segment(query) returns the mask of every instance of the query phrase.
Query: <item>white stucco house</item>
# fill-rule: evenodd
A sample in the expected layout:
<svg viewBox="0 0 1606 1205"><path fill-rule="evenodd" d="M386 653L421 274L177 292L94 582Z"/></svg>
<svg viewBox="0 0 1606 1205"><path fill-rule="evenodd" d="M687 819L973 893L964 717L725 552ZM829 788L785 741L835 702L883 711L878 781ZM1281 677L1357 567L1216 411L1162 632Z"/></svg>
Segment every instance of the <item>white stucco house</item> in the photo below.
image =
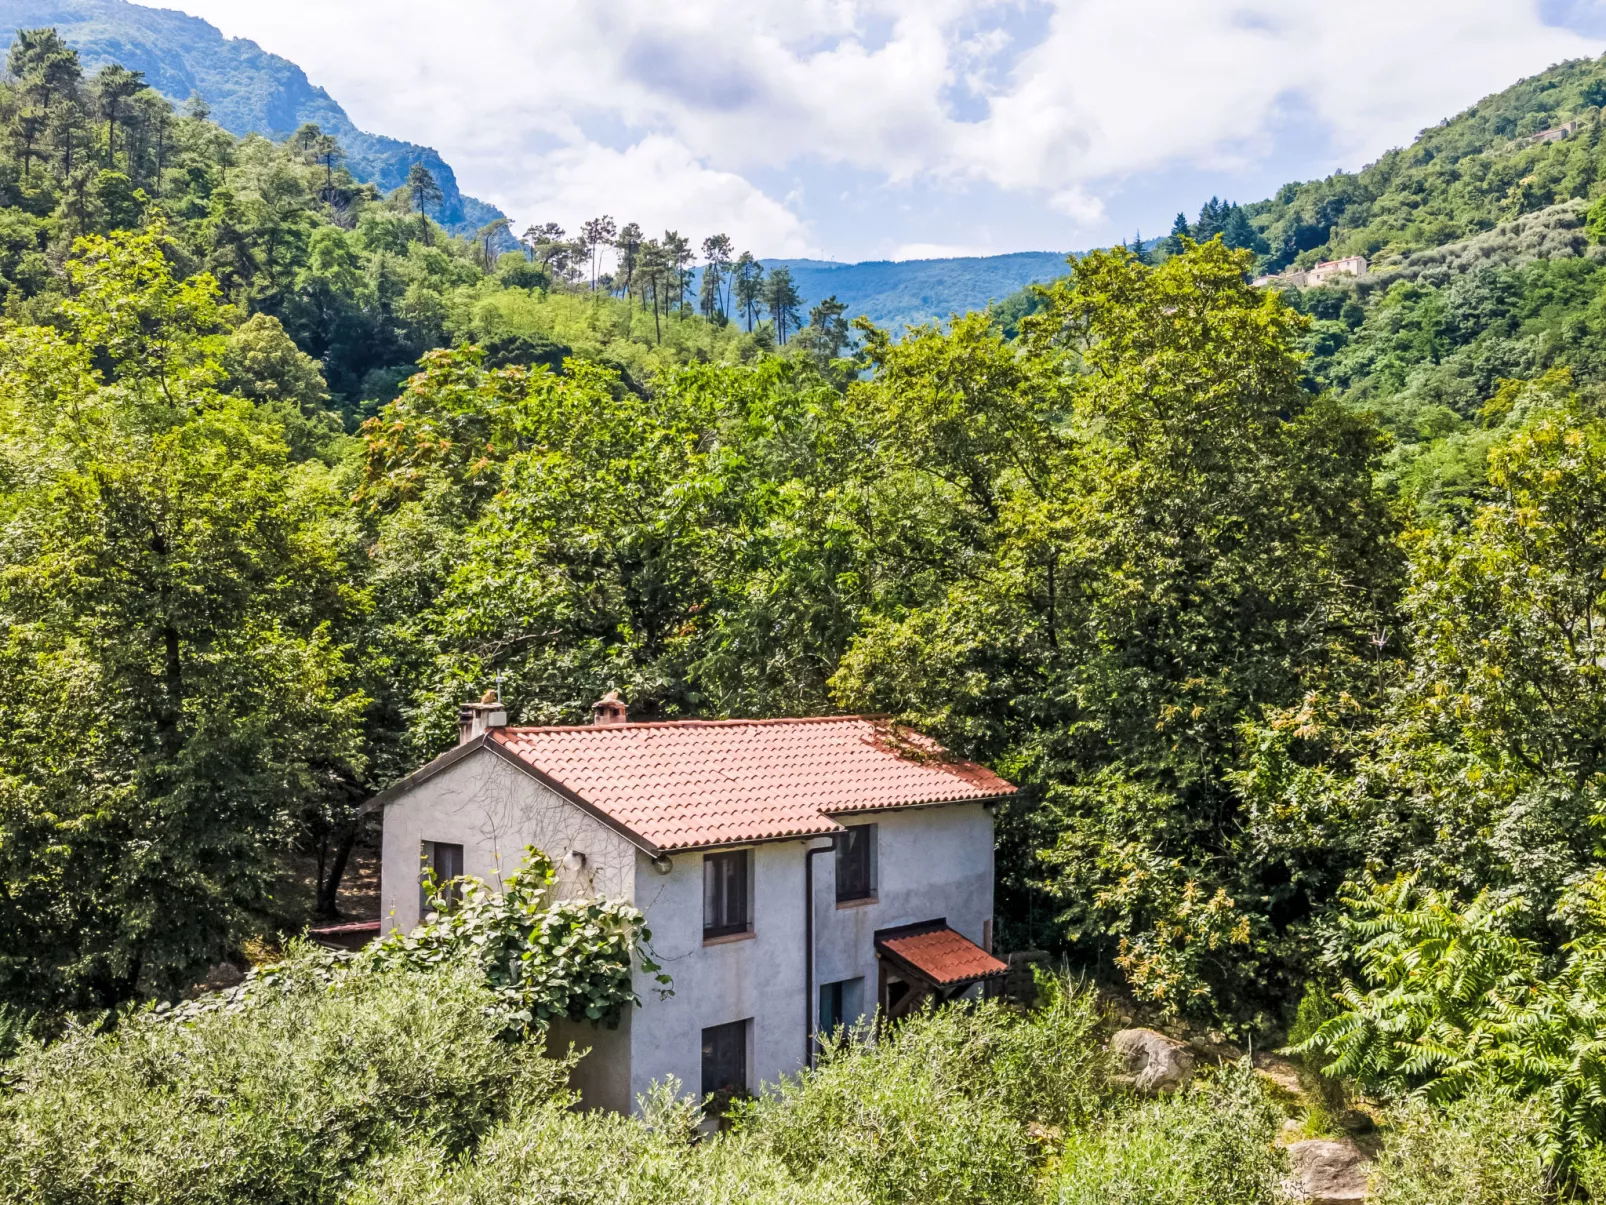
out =
<svg viewBox="0 0 1606 1205"><path fill-rule="evenodd" d="M525 845L537 847L558 867L557 898L604 897L632 901L646 916L656 957L673 979L673 995L661 999L650 976L638 970L637 993L643 1002L615 1029L563 1024L551 1035L556 1046L590 1047L574 1083L588 1106L630 1111L652 1082L674 1077L689 1092L752 1091L806 1065L817 1033L877 1012L896 1017L927 998L950 999L998 980L1007 969L992 953L994 806L1015 788L983 767L954 759L927 738L867 717L630 723L624 705L611 695L596 706L590 727L511 727L500 703L465 706L460 745L391 787L374 802L383 809L382 928L408 930L420 921L422 866L444 876L468 873L492 883L517 868Z"/></svg>

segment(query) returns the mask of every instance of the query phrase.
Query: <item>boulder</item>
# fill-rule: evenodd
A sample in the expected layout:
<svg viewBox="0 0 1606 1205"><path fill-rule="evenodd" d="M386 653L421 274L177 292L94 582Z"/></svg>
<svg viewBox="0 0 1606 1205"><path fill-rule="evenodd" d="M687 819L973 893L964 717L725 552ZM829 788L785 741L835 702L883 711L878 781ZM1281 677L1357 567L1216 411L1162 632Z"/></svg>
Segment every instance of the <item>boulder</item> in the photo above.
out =
<svg viewBox="0 0 1606 1205"><path fill-rule="evenodd" d="M208 990L220 990L237 986L245 980L244 972L231 962L221 962L209 968L202 982L202 986Z"/></svg>
<svg viewBox="0 0 1606 1205"><path fill-rule="evenodd" d="M1311 1139L1293 1143L1286 1147L1292 1170L1296 1198L1311 1205L1358 1205L1367 1198L1369 1162L1359 1148L1349 1141Z"/></svg>
<svg viewBox="0 0 1606 1205"><path fill-rule="evenodd" d="M1256 1051L1252 1061L1255 1073L1282 1093L1297 1097L1301 1096L1303 1092L1297 1066L1286 1058L1264 1052Z"/></svg>
<svg viewBox="0 0 1606 1205"><path fill-rule="evenodd" d="M1135 1090L1144 1095L1155 1095L1177 1091L1191 1081L1195 1064L1194 1055L1187 1045L1151 1029L1137 1028L1118 1031L1111 1040L1111 1050L1118 1058L1125 1073L1122 1079L1129 1081Z"/></svg>

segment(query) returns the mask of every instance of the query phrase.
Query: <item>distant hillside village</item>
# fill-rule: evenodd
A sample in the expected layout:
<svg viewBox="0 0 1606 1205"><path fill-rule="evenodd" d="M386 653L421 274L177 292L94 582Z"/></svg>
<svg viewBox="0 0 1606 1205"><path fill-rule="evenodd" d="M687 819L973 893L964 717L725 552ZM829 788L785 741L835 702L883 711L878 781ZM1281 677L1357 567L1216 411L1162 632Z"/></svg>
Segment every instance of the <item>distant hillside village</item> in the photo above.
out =
<svg viewBox="0 0 1606 1205"><path fill-rule="evenodd" d="M1307 270L1291 270L1276 274L1259 276L1251 282L1257 287L1293 287L1304 288L1320 286L1340 276L1348 276L1358 279L1368 275L1369 267L1367 257L1356 255L1339 259L1320 262Z"/></svg>

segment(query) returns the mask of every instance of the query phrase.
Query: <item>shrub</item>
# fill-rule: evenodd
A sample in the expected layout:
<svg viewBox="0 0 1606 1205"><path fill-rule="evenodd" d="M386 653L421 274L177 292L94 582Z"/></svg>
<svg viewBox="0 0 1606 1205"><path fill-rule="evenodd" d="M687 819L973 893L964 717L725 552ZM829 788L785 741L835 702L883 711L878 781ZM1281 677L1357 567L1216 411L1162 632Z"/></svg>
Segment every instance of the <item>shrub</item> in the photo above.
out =
<svg viewBox="0 0 1606 1205"><path fill-rule="evenodd" d="M1061 1128L1089 1122L1105 1105L1113 1063L1105 1043L1096 993L1064 978L1038 972L1038 1006L1024 1018L1011 1024L1011 1015L1004 1013L985 1042L990 1063L985 1072L989 1092L995 1093L1005 1111L1021 1123Z"/></svg>
<svg viewBox="0 0 1606 1205"><path fill-rule="evenodd" d="M1606 1137L1606 1021L1606 872L1577 881L1563 899L1557 914L1575 933L1559 973L1547 977L1542 950L1509 931L1525 907L1519 896L1498 901L1487 891L1463 908L1450 893L1423 888L1410 876L1347 898L1350 914L1341 921L1358 940L1354 955L1370 988L1365 991L1347 979L1338 995L1344 1010L1318 1027L1296 1050L1321 1060L1325 1074L1353 1077L1364 1086L1448 1103L1490 1088L1513 1098L1539 1098L1550 1126L1545 1142L1547 1160L1559 1167Z"/></svg>
<svg viewBox="0 0 1606 1205"><path fill-rule="evenodd" d="M737 1200L747 1205L867 1205L866 1199L849 1185L821 1178L806 1181L795 1176L779 1159L745 1137L725 1133L694 1146L691 1140L701 1110L688 1099L677 1099L678 1083L657 1087L641 1119L597 1113L580 1114L554 1105L533 1106L486 1138L473 1161L449 1165L435 1150L416 1149L388 1160L350 1199L350 1205L584 1205L726 1205Z"/></svg>
<svg viewBox="0 0 1606 1205"><path fill-rule="evenodd" d="M1537 1101L1515 1102L1488 1091L1481 1091L1443 1111L1422 1100L1410 1100L1392 1112L1389 1138L1374 1174L1374 1205L1530 1205L1545 1205L1555 1199L1542 1154L1549 1123Z"/></svg>
<svg viewBox="0 0 1606 1205"><path fill-rule="evenodd" d="M542 1058L533 1047L504 1043L493 995L469 968L341 974L330 979L318 963L304 976L294 955L275 981L280 990L259 992L236 1011L215 1010L182 1024L142 1013L107 1035L78 1030L48 1049L28 1045L9 1067L15 1090L0 1100L0 1201L36 1205L169 1205L316 1203L338 1201L359 1169L411 1142L425 1140L448 1157L471 1148L483 1133L520 1106L560 1095L567 1064Z"/></svg>
<svg viewBox="0 0 1606 1205"><path fill-rule="evenodd" d="M387 1160L352 1199L352 1205L496 1205L530 1201L568 1205L665 1202L838 1205L928 1202L1024 1202L1032 1199L1041 1152L1028 1138L1029 1121L1061 1124L1092 1117L1104 1103L1104 1057L1092 995L1054 983L1039 1010L1023 1018L995 1004L918 1015L873 1047L844 1040L829 1044L820 1067L735 1110L733 1129L693 1143L702 1111L673 1084L655 1086L639 1119L575 1113L552 1103L532 1105L480 1143L472 1162L453 1162L440 1150L421 1145Z"/></svg>
<svg viewBox="0 0 1606 1205"><path fill-rule="evenodd" d="M1031 1121L1063 1122L1087 1117L1097 1106L1103 1084L1103 1056L1093 1035L1095 1016L1086 996L1065 991L1032 1019L1022 1019L995 1003L923 1013L901 1024L892 1038L872 1045L843 1040L829 1044L819 1067L736 1109L736 1131L774 1156L803 1180L853 1184L872 1203L987 1201L1001 1205L1032 1200L1037 1155L1026 1128Z"/></svg>
<svg viewBox="0 0 1606 1205"><path fill-rule="evenodd" d="M1272 1205L1283 1200L1281 1183L1287 1171L1284 1153L1273 1145L1280 1117L1247 1065L1230 1067L1183 1094L1141 1104L1110 1118L1104 1126L1068 1135L1053 1189L1059 1205Z"/></svg>

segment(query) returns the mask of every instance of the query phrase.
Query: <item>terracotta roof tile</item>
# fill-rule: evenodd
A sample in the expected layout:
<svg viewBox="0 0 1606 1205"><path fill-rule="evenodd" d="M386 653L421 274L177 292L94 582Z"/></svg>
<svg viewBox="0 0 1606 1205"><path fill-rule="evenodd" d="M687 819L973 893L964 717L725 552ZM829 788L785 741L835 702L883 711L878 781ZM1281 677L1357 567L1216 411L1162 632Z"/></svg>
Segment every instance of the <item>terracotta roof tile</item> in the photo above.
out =
<svg viewBox="0 0 1606 1205"><path fill-rule="evenodd" d="M941 924L916 927L880 938L876 943L878 948L895 956L941 988L1007 973L1007 965L952 929Z"/></svg>
<svg viewBox="0 0 1606 1205"><path fill-rule="evenodd" d="M808 719L639 723L576 727L498 728L490 738L550 780L658 848L666 850L828 833L841 827L831 818L835 814L994 798L1014 792L1014 787L982 766L954 759L931 739L865 716Z"/></svg>

